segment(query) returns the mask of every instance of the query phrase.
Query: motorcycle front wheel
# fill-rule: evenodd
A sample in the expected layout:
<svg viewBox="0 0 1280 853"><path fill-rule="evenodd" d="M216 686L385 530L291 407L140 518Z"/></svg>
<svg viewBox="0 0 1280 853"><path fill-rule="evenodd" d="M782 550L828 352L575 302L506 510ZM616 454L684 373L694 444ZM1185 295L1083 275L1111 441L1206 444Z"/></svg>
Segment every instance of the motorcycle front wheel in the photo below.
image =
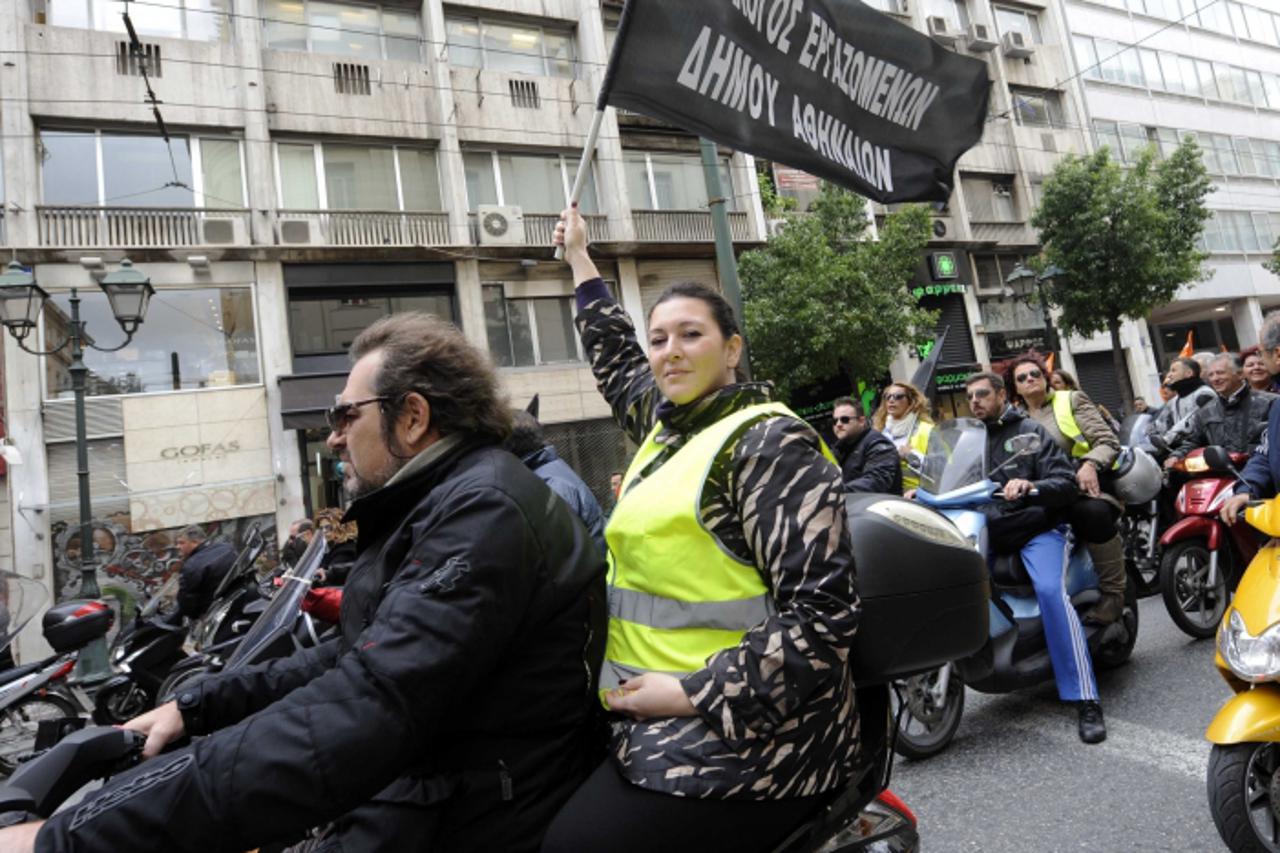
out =
<svg viewBox="0 0 1280 853"><path fill-rule="evenodd" d="M1277 819L1277 805L1273 799L1277 770L1280 766L1280 743L1243 743L1230 745L1214 745L1210 754L1207 776L1207 792L1212 817L1222 839L1233 853L1280 853L1280 823Z"/></svg>
<svg viewBox="0 0 1280 853"><path fill-rule="evenodd" d="M78 716L79 710L73 702L53 692L47 692L42 695L33 694L0 711L0 775L9 776L17 769L22 758L31 754L34 750L40 721Z"/></svg>
<svg viewBox="0 0 1280 853"><path fill-rule="evenodd" d="M900 722L895 743L895 751L904 757L914 760L929 758L945 750L954 738L962 716L964 703L964 684L955 671L951 669L946 692L940 705L935 693L943 667L925 673L895 682L891 695L892 713Z"/></svg>
<svg viewBox="0 0 1280 853"><path fill-rule="evenodd" d="M1174 623L1185 633L1197 639L1204 639L1214 636L1227 607L1229 595L1226 578L1227 567L1225 560L1220 560L1216 581L1211 587L1208 583L1210 553L1206 540L1197 538L1179 542L1169 547L1162 557L1160 573L1163 600Z"/></svg>
<svg viewBox="0 0 1280 853"><path fill-rule="evenodd" d="M149 710L155 705L153 699L143 687L132 681L128 681L111 688L100 690L96 696L93 717L95 723L99 725L120 725Z"/></svg>

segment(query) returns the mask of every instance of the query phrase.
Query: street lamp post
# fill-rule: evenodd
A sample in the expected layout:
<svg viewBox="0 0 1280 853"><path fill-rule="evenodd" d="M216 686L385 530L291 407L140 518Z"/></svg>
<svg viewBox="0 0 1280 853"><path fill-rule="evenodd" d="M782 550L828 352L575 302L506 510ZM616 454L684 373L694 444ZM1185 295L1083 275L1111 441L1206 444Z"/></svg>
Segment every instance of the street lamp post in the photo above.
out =
<svg viewBox="0 0 1280 853"><path fill-rule="evenodd" d="M0 278L0 320L22 350L38 356L48 356L68 348L71 359L69 370L75 402L76 443L80 522L80 542L81 596L95 598L102 594L97 581L91 504L85 402L88 369L83 357L86 346L104 352L118 351L128 345L145 316L148 302L154 291L149 279L134 269L126 258L119 270L105 276L99 285L107 296L116 320L126 334L125 342L109 349L86 342L84 323L80 317L80 299L77 287L70 290L70 330L67 338L55 347L42 351L29 348L24 341L35 328L49 294L37 285L33 274L13 260ZM77 669L77 679L86 684L98 683L110 676L105 639L97 639L80 653Z"/></svg>
<svg viewBox="0 0 1280 853"><path fill-rule="evenodd" d="M1048 304L1045 300L1043 286L1044 282L1051 280L1063 272L1060 268L1051 265L1042 273L1038 275L1031 269L1019 263L1005 280L1015 294L1024 298L1029 297L1034 292L1040 305L1044 319L1045 335L1045 345L1050 353L1056 352L1059 347Z"/></svg>

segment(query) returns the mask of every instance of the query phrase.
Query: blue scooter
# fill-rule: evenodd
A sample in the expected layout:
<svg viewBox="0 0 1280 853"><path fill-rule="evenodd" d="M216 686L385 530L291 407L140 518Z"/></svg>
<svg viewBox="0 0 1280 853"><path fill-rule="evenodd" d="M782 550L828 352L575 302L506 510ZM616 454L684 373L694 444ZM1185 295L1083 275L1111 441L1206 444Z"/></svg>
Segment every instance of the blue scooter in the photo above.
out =
<svg viewBox="0 0 1280 853"><path fill-rule="evenodd" d="M981 508L1003 499L1001 488L990 477L1018 459L1039 452L1041 438L1034 433L1015 436L1006 447L1013 455L996 470L988 470L985 425L977 419L964 418L943 423L932 431L924 458L919 461L921 484L915 500L947 517L987 560L991 574L989 641L976 654L900 682L903 720L897 743L898 753L913 759L927 758L944 750L955 736L962 715L965 685L983 693L1005 693L1052 680L1054 676L1034 589L1019 554L989 556L987 518ZM1092 660L1097 669L1113 668L1129 660L1138 635L1137 591L1130 576L1122 619L1107 626L1083 625ZM1081 616L1101 599L1098 580L1086 547L1073 547L1066 571L1067 592L1074 607Z"/></svg>

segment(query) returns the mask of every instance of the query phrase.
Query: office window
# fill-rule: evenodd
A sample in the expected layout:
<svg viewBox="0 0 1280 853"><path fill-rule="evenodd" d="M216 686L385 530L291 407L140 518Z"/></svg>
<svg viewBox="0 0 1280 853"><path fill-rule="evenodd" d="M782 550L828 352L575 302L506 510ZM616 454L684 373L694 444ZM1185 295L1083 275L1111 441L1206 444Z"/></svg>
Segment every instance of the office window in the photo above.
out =
<svg viewBox="0 0 1280 853"><path fill-rule="evenodd" d="M87 388L91 396L136 393L254 384L261 381L251 288L159 289L150 301L146 318L127 347L115 352L86 351L83 357L88 367ZM81 316L101 346L112 347L124 341L104 293L81 289ZM53 294L44 310L44 336L49 345L64 340L69 324L69 294ZM49 398L72 397L69 357L65 351L46 359L46 388Z"/></svg>
<svg viewBox="0 0 1280 853"><path fill-rule="evenodd" d="M446 21L446 34L450 63L457 66L474 67L525 74L574 78L578 74L572 29L526 24L517 24L477 18L451 16Z"/></svg>
<svg viewBox="0 0 1280 853"><path fill-rule="evenodd" d="M231 0L150 0L146 3L129 4L130 19L139 36L214 41L229 39L231 34ZM123 0L45 0L44 18L50 25L127 34L122 18L125 7Z"/></svg>
<svg viewBox="0 0 1280 853"><path fill-rule="evenodd" d="M970 20L964 0L925 0L924 8L926 17L941 17L947 20L953 31L965 32L969 26Z"/></svg>
<svg viewBox="0 0 1280 853"><path fill-rule="evenodd" d="M1011 177L999 176L962 176L961 182L970 221L978 223L1011 223L1021 221L1013 193L1013 181Z"/></svg>
<svg viewBox="0 0 1280 853"><path fill-rule="evenodd" d="M1222 134L1211 134L1209 140L1215 152L1219 172L1226 175L1232 176L1240 174L1240 167L1237 161L1231 138Z"/></svg>
<svg viewBox="0 0 1280 853"><path fill-rule="evenodd" d="M1138 50L1142 73L1147 86L1154 89L1163 90L1167 89L1160 66L1158 54L1154 51L1143 48Z"/></svg>
<svg viewBox="0 0 1280 853"><path fill-rule="evenodd" d="M1108 147L1112 160L1123 161L1124 154L1117 123L1103 120L1094 120L1094 129L1098 148Z"/></svg>
<svg viewBox="0 0 1280 853"><path fill-rule="evenodd" d="M1015 31L1023 33L1025 40L1029 43L1039 44L1043 42L1037 14L1032 10L1009 6L993 6L996 28L1001 35Z"/></svg>
<svg viewBox="0 0 1280 853"><path fill-rule="evenodd" d="M264 43L267 48L349 56L367 60L388 59L413 62L422 61L419 15L405 8L384 8L380 5L334 2L330 0L262 0L263 30Z"/></svg>
<svg viewBox="0 0 1280 853"><path fill-rule="evenodd" d="M1082 75L1087 79L1103 79L1098 65L1099 58L1093 38L1076 35L1073 39L1077 60L1080 65Z"/></svg>
<svg viewBox="0 0 1280 853"><path fill-rule="evenodd" d="M1259 161L1255 156L1251 140L1243 137L1235 137L1233 141L1236 158L1241 173L1247 175L1253 175L1266 174L1260 170Z"/></svg>
<svg viewBox="0 0 1280 853"><path fill-rule="evenodd" d="M1177 148L1180 140L1177 131L1171 128L1157 128L1157 140L1158 150L1161 158L1165 159L1171 156Z"/></svg>
<svg viewBox="0 0 1280 853"><path fill-rule="evenodd" d="M1249 32L1249 39L1273 45L1280 45L1274 22L1275 16L1255 6L1247 5L1242 8Z"/></svg>
<svg viewBox="0 0 1280 853"><path fill-rule="evenodd" d="M1011 87L1010 92L1014 115L1020 124L1031 126L1041 126L1060 127L1066 125L1061 96L1058 92L1018 89Z"/></svg>
<svg viewBox="0 0 1280 853"><path fill-rule="evenodd" d="M1109 82L1122 83L1126 82L1126 76L1122 58L1123 52L1121 46L1113 41L1098 39L1096 45L1101 75L1101 79Z"/></svg>
<svg viewBox="0 0 1280 853"><path fill-rule="evenodd" d="M1280 75L1268 73L1264 73L1260 75L1261 77L1264 97L1267 104L1270 108L1280 110Z"/></svg>
<svg viewBox="0 0 1280 853"><path fill-rule="evenodd" d="M691 154L625 152L625 172L628 185L628 195L633 209L648 210L706 210L708 203L705 180L700 156ZM722 157L719 168L721 187L726 196L726 208L731 211L739 210L728 157Z"/></svg>
<svg viewBox="0 0 1280 853"><path fill-rule="evenodd" d="M173 136L168 144L159 136L113 132L45 129L40 132L38 145L41 167L43 203L51 205L119 205L132 207L209 208L244 207L244 197L239 140ZM164 185L174 179L169 164L170 150L179 180L193 189ZM201 169L193 171L193 157L200 159Z"/></svg>
<svg viewBox="0 0 1280 853"><path fill-rule="evenodd" d="M1227 97L1221 91L1215 77L1213 65L1208 61L1196 59L1194 61L1199 81L1200 93L1202 97L1215 99Z"/></svg>
<svg viewBox="0 0 1280 853"><path fill-rule="evenodd" d="M490 352L495 364L505 367L522 367L583 361L579 340L573 325L573 296L523 299L506 299L502 284L485 284L481 290Z"/></svg>
<svg viewBox="0 0 1280 853"><path fill-rule="evenodd" d="M340 296L333 292L291 291L289 299L289 330L293 354L297 356L341 355L347 353L357 334L377 320L399 312L420 311L434 315L449 322L455 322L454 300L451 290L412 285L398 288L361 288L357 290L345 290Z"/></svg>
<svg viewBox="0 0 1280 853"><path fill-rule="evenodd" d="M1280 142L1268 140L1254 140L1255 150L1260 147L1261 151L1259 158L1262 174L1275 178L1280 178Z"/></svg>
<svg viewBox="0 0 1280 853"><path fill-rule="evenodd" d="M439 211L441 207L435 151L397 146L368 146L331 142L305 143L276 143L279 203L283 209L310 210Z"/></svg>
<svg viewBox="0 0 1280 853"><path fill-rule="evenodd" d="M1135 163L1142 150L1153 143L1154 128L1149 129L1137 124L1124 123L1119 125L1119 129L1123 153L1122 161L1126 163Z"/></svg>
<svg viewBox="0 0 1280 853"><path fill-rule="evenodd" d="M1177 93L1186 93L1188 89L1183 79L1179 56L1165 52L1159 52L1157 56L1162 82L1166 91ZM1192 91L1196 88L1194 81L1191 86Z"/></svg>
<svg viewBox="0 0 1280 853"><path fill-rule="evenodd" d="M469 209L474 211L482 204L515 205L530 213L558 213L567 205L579 158L558 154L533 154L468 150L463 155ZM593 169L589 170L579 202L579 209L586 215L597 214L598 206Z"/></svg>

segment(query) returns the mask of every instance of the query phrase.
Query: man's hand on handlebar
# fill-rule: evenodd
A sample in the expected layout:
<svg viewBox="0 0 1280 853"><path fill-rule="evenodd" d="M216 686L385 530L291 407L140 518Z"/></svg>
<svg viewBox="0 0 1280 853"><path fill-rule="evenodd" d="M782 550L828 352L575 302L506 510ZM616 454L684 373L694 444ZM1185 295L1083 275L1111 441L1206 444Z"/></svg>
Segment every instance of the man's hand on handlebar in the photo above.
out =
<svg viewBox="0 0 1280 853"><path fill-rule="evenodd" d="M1034 484L1031 481L1023 479L1011 479L1004 484L1002 491L1003 499L1010 501L1017 500L1030 494L1034 488Z"/></svg>
<svg viewBox="0 0 1280 853"><path fill-rule="evenodd" d="M1247 493L1242 493L1233 496L1226 501L1220 512L1220 516L1223 521L1229 525L1235 524L1239 518L1241 510L1245 508L1251 500L1251 496Z"/></svg>
<svg viewBox="0 0 1280 853"><path fill-rule="evenodd" d="M1175 465L1181 461L1181 458L1176 456L1170 456L1164 460L1164 468L1169 469L1173 468Z"/></svg>
<svg viewBox="0 0 1280 853"><path fill-rule="evenodd" d="M167 745L181 738L186 734L184 721L175 701L171 701L124 724L123 728L139 732L147 737L143 752L143 760L155 757L161 753Z"/></svg>
<svg viewBox="0 0 1280 853"><path fill-rule="evenodd" d="M35 848L35 839L44 821L34 821L0 829L0 853L31 853Z"/></svg>

